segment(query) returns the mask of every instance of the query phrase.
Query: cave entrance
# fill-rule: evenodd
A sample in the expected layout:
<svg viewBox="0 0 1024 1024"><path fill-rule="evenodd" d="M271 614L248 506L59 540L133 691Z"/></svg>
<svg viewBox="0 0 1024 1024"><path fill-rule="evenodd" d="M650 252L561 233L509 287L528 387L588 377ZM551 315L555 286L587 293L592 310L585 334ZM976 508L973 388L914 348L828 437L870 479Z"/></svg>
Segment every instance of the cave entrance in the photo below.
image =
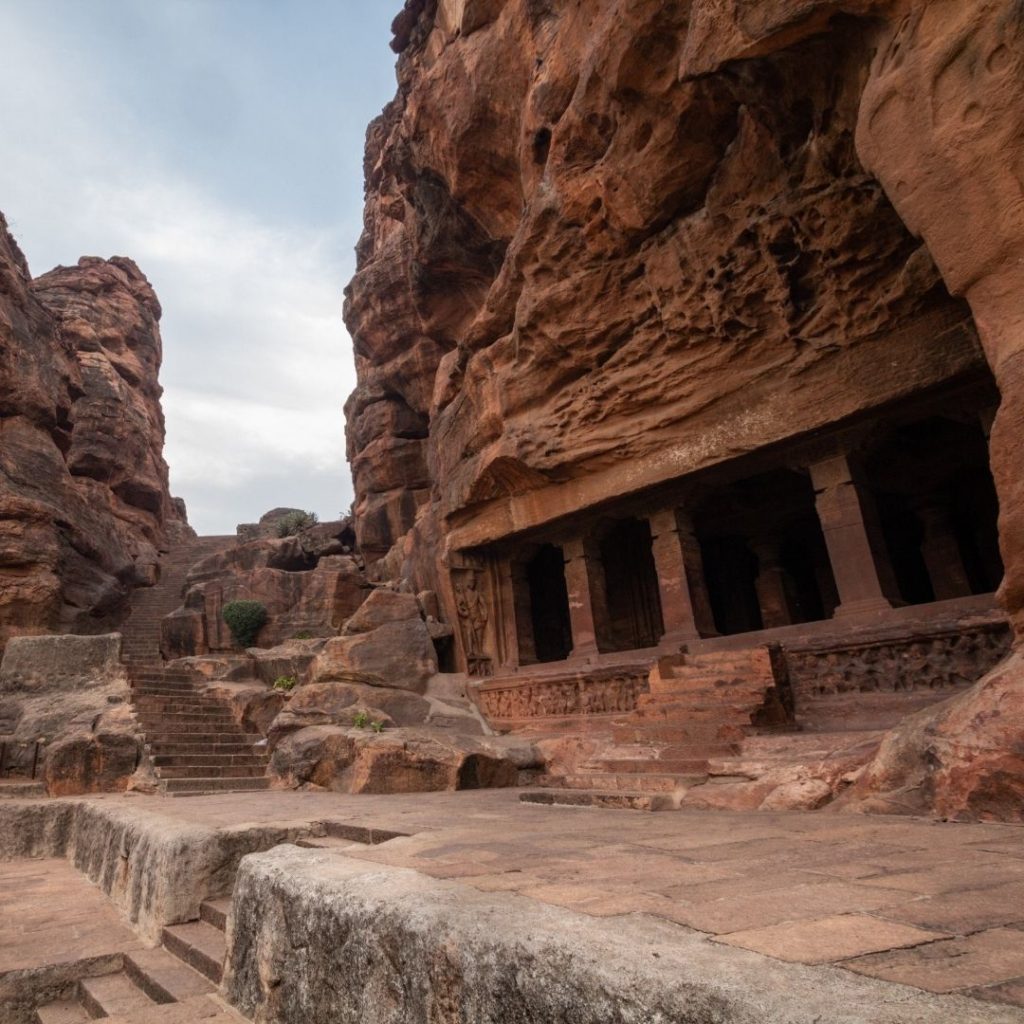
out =
<svg viewBox="0 0 1024 1024"><path fill-rule="evenodd" d="M525 566L525 581L529 607L529 626L532 632L529 637L520 636L520 650L524 661L548 662L564 660L570 655L573 645L565 570L565 557L561 547L547 543L541 545Z"/></svg>
<svg viewBox="0 0 1024 1024"><path fill-rule="evenodd" d="M656 646L664 633L664 629L658 577L652 550L653 540L649 522L645 519L631 518L610 522L599 532L598 551L603 579L604 609L595 609L595 626L598 648L601 653L632 650Z"/></svg>
<svg viewBox="0 0 1024 1024"><path fill-rule="evenodd" d="M865 480L878 511L879 524L894 579L897 603L914 605L993 592L1002 580L1003 566L998 544L998 501L988 459L987 441L979 420L934 416L888 430L867 449L864 460Z"/></svg>
<svg viewBox="0 0 1024 1024"><path fill-rule="evenodd" d="M716 489L695 508L694 520L701 550L704 578L717 633L727 635L827 619L834 613L838 600L828 552L816 510L814 490L807 472L784 469L763 473Z"/></svg>

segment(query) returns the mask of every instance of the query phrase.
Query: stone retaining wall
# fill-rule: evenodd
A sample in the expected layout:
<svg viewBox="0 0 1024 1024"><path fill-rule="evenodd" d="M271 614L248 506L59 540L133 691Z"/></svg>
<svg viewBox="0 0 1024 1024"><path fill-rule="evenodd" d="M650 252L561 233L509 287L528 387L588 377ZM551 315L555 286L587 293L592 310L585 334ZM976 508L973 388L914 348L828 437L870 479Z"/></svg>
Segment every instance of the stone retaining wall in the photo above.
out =
<svg viewBox="0 0 1024 1024"><path fill-rule="evenodd" d="M403 869L364 863L335 854L286 846L241 861L229 926L224 990L230 1001L259 1024L359 1021L363 1024L424 1024L570 1021L574 1024L765 1024L866 1024L922 1024L926 1021L956 1020L958 1024L1006 1024L1019 1019L1018 1011L951 996L938 997L904 987L860 978L834 968L787 964L713 942L703 935L645 915L625 915L611 922L508 894L486 893Z"/></svg>

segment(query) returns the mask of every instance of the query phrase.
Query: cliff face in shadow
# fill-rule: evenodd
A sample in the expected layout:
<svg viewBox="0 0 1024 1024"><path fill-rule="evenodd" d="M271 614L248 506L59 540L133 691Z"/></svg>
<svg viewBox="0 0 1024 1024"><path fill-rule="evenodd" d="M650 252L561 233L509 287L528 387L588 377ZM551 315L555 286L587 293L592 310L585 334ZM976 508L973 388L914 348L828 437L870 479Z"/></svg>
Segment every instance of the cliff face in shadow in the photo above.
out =
<svg viewBox="0 0 1024 1024"><path fill-rule="evenodd" d="M51 632L100 633L124 617L131 588L154 580L158 552L176 531L187 531L183 506L171 499L163 454L164 428L158 376L161 359L160 306L146 278L131 260L84 258L74 267L59 267L35 280L0 215L0 646L11 636Z"/></svg>

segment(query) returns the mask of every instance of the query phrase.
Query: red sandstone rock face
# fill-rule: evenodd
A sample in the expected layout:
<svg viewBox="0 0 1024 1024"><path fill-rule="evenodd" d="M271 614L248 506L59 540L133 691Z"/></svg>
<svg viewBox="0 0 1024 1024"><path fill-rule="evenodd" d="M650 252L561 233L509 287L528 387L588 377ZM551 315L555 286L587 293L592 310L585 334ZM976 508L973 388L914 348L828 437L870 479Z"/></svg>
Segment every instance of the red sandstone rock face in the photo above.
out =
<svg viewBox="0 0 1024 1024"><path fill-rule="evenodd" d="M629 0L573 4L552 0L409 0L395 24L399 94L367 132L365 228L346 308L360 381L346 408L359 540L365 553L440 594L453 621L453 600L442 570L450 551L486 542L818 428L955 377L991 369L1003 395L990 443L1001 505L1000 540L1007 573L1001 596L1020 637L1024 615L1024 369L1020 272L1024 230L1021 190L1024 27L1016 0L777 0ZM964 758L952 758L928 806L962 805L957 791L977 788ZM988 724L978 719L973 740L983 745Z"/></svg>
<svg viewBox="0 0 1024 1024"><path fill-rule="evenodd" d="M165 656L175 658L235 649L235 643L221 613L227 602L243 599L261 601L269 616L256 641L266 648L292 639L298 634L330 637L359 607L371 591L360 557L351 553L351 528L347 520L319 524L289 537L265 536L230 547L199 562L189 573L183 607L162 622L162 645Z"/></svg>
<svg viewBox="0 0 1024 1024"><path fill-rule="evenodd" d="M1024 656L1017 652L968 692L912 716L886 736L878 755L839 802L844 809L885 813L936 814L949 819L982 819L1024 822Z"/></svg>
<svg viewBox="0 0 1024 1024"><path fill-rule="evenodd" d="M486 540L515 527L500 499L528 494L573 510L586 502L700 468L878 402L879 380L857 373L871 347L928 323L931 334L965 318L965 309L946 294L932 265L853 150L862 81L872 48L868 25L849 20L831 29L821 17L787 45L773 36L746 62L718 60L711 74L689 78L683 63L690 47L709 64L701 28L719 46L725 15L708 27L704 4L662 3L539 4L519 0L502 5L439 3L408 7L421 11L399 60L399 95L368 133L366 226L345 315L355 342L359 384L347 407L359 540L368 557L382 554L412 523L424 503L436 520L474 510L465 539ZM772 19L766 14L752 19L768 34ZM571 481L598 481L593 495ZM793 21L792 3L778 6Z"/></svg>
<svg viewBox="0 0 1024 1024"><path fill-rule="evenodd" d="M170 498L162 452L164 428L157 377L161 359L160 308L152 288L131 260L83 258L76 267L58 268L35 280L0 215L0 644L13 635L52 632L98 632L121 620L132 586L152 582L158 550L166 546L168 529L187 529L178 506Z"/></svg>

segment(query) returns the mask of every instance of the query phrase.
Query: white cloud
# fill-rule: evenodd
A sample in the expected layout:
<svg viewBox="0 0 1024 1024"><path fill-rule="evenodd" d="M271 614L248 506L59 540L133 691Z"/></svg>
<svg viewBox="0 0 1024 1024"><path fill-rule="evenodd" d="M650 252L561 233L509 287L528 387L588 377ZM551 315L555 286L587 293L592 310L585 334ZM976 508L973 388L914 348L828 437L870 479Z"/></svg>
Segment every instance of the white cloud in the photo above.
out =
<svg viewBox="0 0 1024 1024"><path fill-rule="evenodd" d="M0 31L5 37L5 62L0 65L0 93L11 101L0 114L0 130L9 143L0 166L0 202L37 275L56 262L71 263L83 254L132 256L151 280L163 305L165 411L168 430L166 454L172 470L172 484L189 503L194 524L202 532L228 532L237 520L256 518L266 508L251 504L279 491L272 504L296 504L332 517L352 499L344 457L342 403L354 384L350 343L341 320L341 291L351 271L350 240L295 224L275 224L242 207L233 207L158 158L145 129L116 95L92 83L79 53L64 51L17 21L13 8L1 8Z"/></svg>

